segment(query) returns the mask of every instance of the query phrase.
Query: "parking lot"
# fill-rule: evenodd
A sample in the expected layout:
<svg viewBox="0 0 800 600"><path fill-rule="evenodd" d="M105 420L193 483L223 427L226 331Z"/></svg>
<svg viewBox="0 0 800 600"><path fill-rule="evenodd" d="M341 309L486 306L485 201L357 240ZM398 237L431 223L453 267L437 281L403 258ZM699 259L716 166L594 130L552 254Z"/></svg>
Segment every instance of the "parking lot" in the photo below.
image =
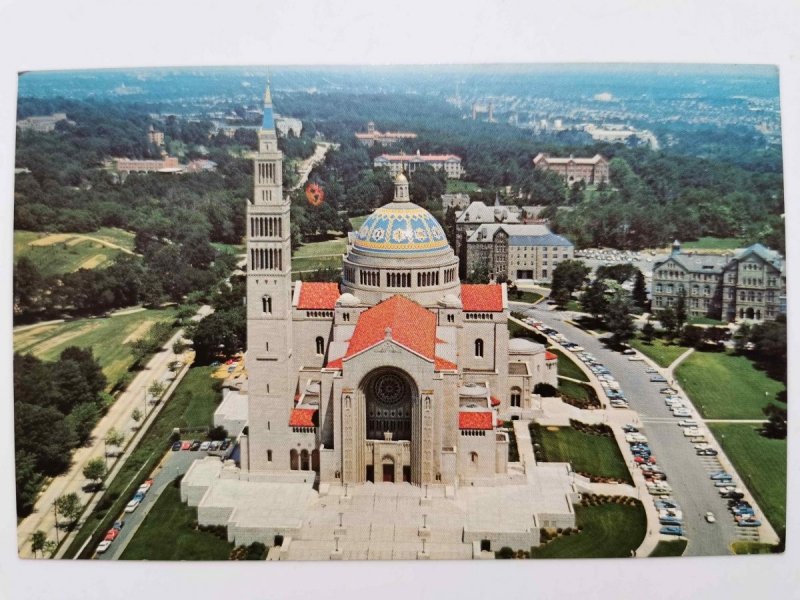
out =
<svg viewBox="0 0 800 600"><path fill-rule="evenodd" d="M579 345L595 359L594 366L601 365L599 372L595 368L595 375L613 375L613 379L631 409L638 413L642 434L646 437L649 456L656 457L658 466L668 475L669 486L663 486L679 506L682 513L682 526L689 541L685 555L712 555L729 553L729 544L739 539L754 539L754 529L737 526L728 510L727 499L722 498L710 476L721 469L717 456L699 456L693 440L701 436L684 436L684 428L677 423L685 418L673 414L665 399L671 395L660 393L671 383L661 376L658 381L650 381L657 374L645 362L629 360L629 356L607 349L598 338L564 321L564 314L522 305L513 305L512 309L538 320L548 327L556 330L569 342ZM710 511L716 516L716 523L707 523L705 514ZM701 424L701 432L710 440L711 436ZM632 453L630 460L635 461L636 455Z"/></svg>

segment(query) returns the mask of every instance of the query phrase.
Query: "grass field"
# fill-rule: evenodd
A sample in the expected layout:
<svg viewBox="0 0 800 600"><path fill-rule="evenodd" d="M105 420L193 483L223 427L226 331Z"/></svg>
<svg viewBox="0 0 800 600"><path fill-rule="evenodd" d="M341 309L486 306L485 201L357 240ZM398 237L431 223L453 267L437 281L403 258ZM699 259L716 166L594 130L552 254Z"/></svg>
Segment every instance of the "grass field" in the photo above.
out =
<svg viewBox="0 0 800 600"><path fill-rule="evenodd" d="M100 242L79 237L80 234L59 234L55 237L45 233L24 231L14 231L14 261L24 256L30 259L43 276L50 276L75 271L82 267L88 269L107 266L122 252L118 249L106 247ZM100 238L100 231L86 235ZM108 236L110 243L119 243ZM122 234L127 232L109 229L106 231L118 231Z"/></svg>
<svg viewBox="0 0 800 600"><path fill-rule="evenodd" d="M630 346L640 351L662 367L668 367L672 362L689 349L688 347L675 344L668 344L662 339L654 339L652 343L648 344L638 338L634 338L629 341Z"/></svg>
<svg viewBox="0 0 800 600"><path fill-rule="evenodd" d="M750 424L722 423L707 423L746 485L754 495L756 500L770 522L776 530L786 528L787 440L776 440L763 437L757 432L757 426Z"/></svg>
<svg viewBox="0 0 800 600"><path fill-rule="evenodd" d="M725 322L707 317L701 317L691 316L687 318L687 323L691 325L717 325L715 326L725 325Z"/></svg>
<svg viewBox="0 0 800 600"><path fill-rule="evenodd" d="M539 302L543 297L542 295L537 293L525 291L518 291L514 292L509 292L509 301L516 302L522 302L534 304Z"/></svg>
<svg viewBox="0 0 800 600"><path fill-rule="evenodd" d="M532 558L606 558L629 557L632 551L639 547L646 533L646 515L642 505L630 506L614 504L605 504L600 506L576 506L576 523L584 529L579 533L559 538L532 550Z"/></svg>
<svg viewBox="0 0 800 600"><path fill-rule="evenodd" d="M323 241L310 243L301 245L297 250L293 252L293 261L299 259L313 257L336 255L340 255L344 253L346 248L346 238L341 237Z"/></svg>
<svg viewBox="0 0 800 600"><path fill-rule="evenodd" d="M126 343L144 335L156 321L173 321L177 309L167 308L142 311L108 318L80 319L57 324L43 325L15 333L13 337L14 352L31 353L44 360L55 360L65 347L74 346L85 348L90 347L101 365L109 383L107 389L112 389L134 361L131 350Z"/></svg>
<svg viewBox="0 0 800 600"><path fill-rule="evenodd" d="M702 237L695 241L681 242L681 248L685 250L712 250L716 249L723 250L729 250L738 248L742 248L746 246L746 241L737 238Z"/></svg>
<svg viewBox="0 0 800 600"><path fill-rule="evenodd" d="M675 539L677 540L662 541L664 540L659 541L649 556L650 557L669 557L682 556L687 545L688 541L684 539Z"/></svg>
<svg viewBox="0 0 800 600"><path fill-rule="evenodd" d="M558 355L558 375L572 378L581 381L588 382L589 380L585 373L580 368L569 356L560 350L553 348L548 349L557 355Z"/></svg>
<svg viewBox="0 0 800 600"><path fill-rule="evenodd" d="M481 189L477 183L456 179L448 179L447 182L446 193L467 193L477 191Z"/></svg>
<svg viewBox="0 0 800 600"><path fill-rule="evenodd" d="M590 386L563 379L558 381L558 388L559 392L580 400L588 401L592 400L597 401L596 393L594 391Z"/></svg>
<svg viewBox="0 0 800 600"><path fill-rule="evenodd" d="M580 432L570 427L551 428L547 427L538 427L538 435L541 445L543 461L548 462L567 462L571 464L574 471L604 477L612 477L628 483L632 483L629 472L624 459L614 438Z"/></svg>
<svg viewBox="0 0 800 600"><path fill-rule="evenodd" d="M771 378L765 373L755 368L754 364L747 358L726 353L702 352L694 352L676 369L676 377L695 405L705 418L714 419L764 419L762 408L775 399L775 395L784 388L782 383Z"/></svg>
<svg viewBox="0 0 800 600"><path fill-rule="evenodd" d="M218 252L234 254L237 255L246 253L246 246L242 244L229 244L214 242L210 243Z"/></svg>
<svg viewBox="0 0 800 600"><path fill-rule="evenodd" d="M233 548L232 544L209 532L193 529L192 524L197 518L197 511L181 501L178 480L165 488L121 556L119 560L227 560Z"/></svg>
<svg viewBox="0 0 800 600"><path fill-rule="evenodd" d="M193 367L189 371L128 458L113 481L109 483L105 495L113 505L108 505L102 510L96 509L86 520L70 546L66 556L72 557L95 530L101 534L111 525L129 499L129 495L138 484L145 479L167 450L170 437L174 427L211 426L214 407L212 403L212 392L218 398L218 392L212 391L214 367ZM88 546L90 553L96 545L96 543Z"/></svg>
<svg viewBox="0 0 800 600"><path fill-rule="evenodd" d="M293 272L312 271L327 268L334 268L341 269L342 263L341 257L312 257L296 259L292 259L292 268Z"/></svg>

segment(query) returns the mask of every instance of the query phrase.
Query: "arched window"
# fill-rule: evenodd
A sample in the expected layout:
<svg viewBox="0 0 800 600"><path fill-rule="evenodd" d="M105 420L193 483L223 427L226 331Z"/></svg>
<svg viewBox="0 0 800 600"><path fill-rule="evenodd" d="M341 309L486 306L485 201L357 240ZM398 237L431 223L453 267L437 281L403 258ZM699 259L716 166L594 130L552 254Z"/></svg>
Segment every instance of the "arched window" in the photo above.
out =
<svg viewBox="0 0 800 600"><path fill-rule="evenodd" d="M478 456L477 452L473 452L475 451L471 452L470 453L470 460L473 464L477 464L478 462Z"/></svg>
<svg viewBox="0 0 800 600"><path fill-rule="evenodd" d="M271 314L272 310L272 301L270 296L266 295L262 297L262 312L266 314Z"/></svg>
<svg viewBox="0 0 800 600"><path fill-rule="evenodd" d="M475 342L475 357L481 357L481 359L484 355L484 343L482 339L476 339Z"/></svg>
<svg viewBox="0 0 800 600"><path fill-rule="evenodd" d="M308 450L304 449L300 452L300 460L301 464L300 466L301 470L306 471L310 470L310 458Z"/></svg>
<svg viewBox="0 0 800 600"><path fill-rule="evenodd" d="M316 338L316 354L319 355L323 355L324 353L324 340L321 336Z"/></svg>
<svg viewBox="0 0 800 600"><path fill-rule="evenodd" d="M521 407L521 389L515 386L511 388L510 401L512 407Z"/></svg>
<svg viewBox="0 0 800 600"><path fill-rule="evenodd" d="M290 453L290 470L299 470L299 457L298 453L296 449L291 449L289 455Z"/></svg>

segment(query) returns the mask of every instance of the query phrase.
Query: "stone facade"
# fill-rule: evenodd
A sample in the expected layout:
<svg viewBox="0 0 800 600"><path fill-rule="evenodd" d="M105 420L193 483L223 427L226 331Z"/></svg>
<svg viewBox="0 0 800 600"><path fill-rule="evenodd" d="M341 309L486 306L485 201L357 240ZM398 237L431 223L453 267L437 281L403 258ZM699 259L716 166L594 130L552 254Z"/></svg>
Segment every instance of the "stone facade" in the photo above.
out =
<svg viewBox="0 0 800 600"><path fill-rule="evenodd" d="M391 145L403 140L416 139L417 134L412 132L381 132L375 129L375 123L370 121L368 124L366 133L360 132L355 133L355 137L359 142L368 147L372 147L374 144Z"/></svg>
<svg viewBox="0 0 800 600"><path fill-rule="evenodd" d="M583 181L588 184L596 184L608 181L609 174L608 169L608 161L602 156L598 154L590 158L576 158L572 156L565 158L552 157L544 153L539 153L533 160L534 168L540 170L550 170L559 174L569 186L578 181Z"/></svg>
<svg viewBox="0 0 800 600"><path fill-rule="evenodd" d="M404 173L413 173L419 165L428 165L437 171L443 170L449 179L459 179L464 173L460 157L452 154L440 155L421 155L419 151L415 154L383 154L376 157L373 163L375 168L387 167L393 176Z"/></svg>
<svg viewBox="0 0 800 600"><path fill-rule="evenodd" d="M786 294L785 266L781 256L758 243L732 254L683 253L677 240L670 255L655 262L651 290L653 312L657 312L668 307L675 307L682 289L686 294L686 309L689 316L708 317L730 321L742 319L757 321L772 320L784 311L781 305L781 299Z"/></svg>

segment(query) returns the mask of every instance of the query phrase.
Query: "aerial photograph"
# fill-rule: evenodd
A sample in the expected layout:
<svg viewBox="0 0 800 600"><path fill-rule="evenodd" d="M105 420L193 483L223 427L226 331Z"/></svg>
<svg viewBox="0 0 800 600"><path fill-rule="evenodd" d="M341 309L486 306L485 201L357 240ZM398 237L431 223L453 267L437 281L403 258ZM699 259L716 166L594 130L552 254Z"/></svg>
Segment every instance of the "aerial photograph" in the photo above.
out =
<svg viewBox="0 0 800 600"><path fill-rule="evenodd" d="M784 553L787 515L787 273L779 70L770 64L507 64L170 67L21 72L18 79L13 200L13 412L17 550L19 558L136 561L516 560L722 556Z"/></svg>

